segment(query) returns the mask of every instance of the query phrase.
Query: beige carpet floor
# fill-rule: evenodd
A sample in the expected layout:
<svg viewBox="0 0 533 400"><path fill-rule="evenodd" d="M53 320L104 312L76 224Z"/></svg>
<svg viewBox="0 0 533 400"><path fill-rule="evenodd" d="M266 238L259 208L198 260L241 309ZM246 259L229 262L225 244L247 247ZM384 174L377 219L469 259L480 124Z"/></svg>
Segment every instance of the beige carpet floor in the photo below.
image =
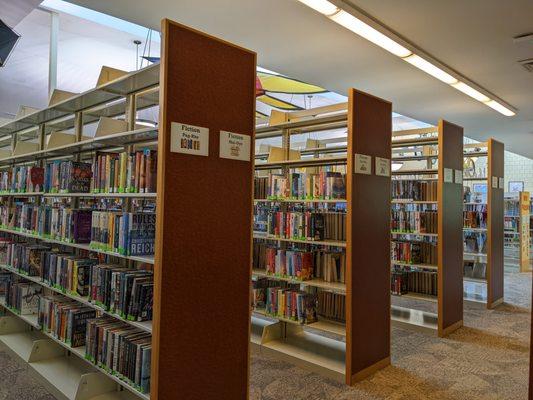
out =
<svg viewBox="0 0 533 400"><path fill-rule="evenodd" d="M433 399L445 400L458 399L492 399L497 400L510 399L523 400L527 398L531 293L531 274L507 273L505 279L505 303L494 310L487 310L477 304L465 303L464 321L465 327L443 339L412 331L394 327L392 334L392 365L353 387L349 387L281 361L263 355L256 351L252 353L251 381L250 400L370 400L387 399L400 400ZM31 371L0 344L0 400L54 400ZM430 310L434 305L423 302L418 305Z"/></svg>

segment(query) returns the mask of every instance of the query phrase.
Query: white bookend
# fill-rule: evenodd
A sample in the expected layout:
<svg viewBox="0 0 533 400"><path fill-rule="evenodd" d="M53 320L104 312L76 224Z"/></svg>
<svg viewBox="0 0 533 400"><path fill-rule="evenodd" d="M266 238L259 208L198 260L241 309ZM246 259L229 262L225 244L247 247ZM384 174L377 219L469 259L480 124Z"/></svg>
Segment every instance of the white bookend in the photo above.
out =
<svg viewBox="0 0 533 400"><path fill-rule="evenodd" d="M51 133L49 137L46 145L46 149L51 149L70 144L75 143L75 135L60 131L56 131ZM83 140L91 139L88 137L82 137L82 141Z"/></svg>
<svg viewBox="0 0 533 400"><path fill-rule="evenodd" d="M50 107L70 98L74 96L78 95L78 93L75 93L58 89L55 89L50 97L48 107Z"/></svg>
<svg viewBox="0 0 533 400"><path fill-rule="evenodd" d="M284 148L271 146L269 151L268 162L269 163L277 162L286 160L285 159L284 155L286 150L282 149ZM290 150L289 155L289 160L297 160L301 159L301 156L300 151L296 150Z"/></svg>
<svg viewBox="0 0 533 400"><path fill-rule="evenodd" d="M18 141L16 144L13 154L15 156L23 155L26 154L40 150L39 149L39 144L26 141Z"/></svg>
<svg viewBox="0 0 533 400"><path fill-rule="evenodd" d="M128 73L129 72L118 69L107 66L102 66L96 85L96 87L103 85L128 74Z"/></svg>
<svg viewBox="0 0 533 400"><path fill-rule="evenodd" d="M22 105L20 105L17 113L15 117L15 120L26 116L35 112L39 111L39 109L33 107Z"/></svg>
<svg viewBox="0 0 533 400"><path fill-rule="evenodd" d="M0 149L0 160L10 157L12 154L12 150L10 149Z"/></svg>
<svg viewBox="0 0 533 400"><path fill-rule="evenodd" d="M109 135L116 133L124 132L128 131L128 125L126 121L122 120L105 117L100 117L96 130L95 137L101 137Z"/></svg>

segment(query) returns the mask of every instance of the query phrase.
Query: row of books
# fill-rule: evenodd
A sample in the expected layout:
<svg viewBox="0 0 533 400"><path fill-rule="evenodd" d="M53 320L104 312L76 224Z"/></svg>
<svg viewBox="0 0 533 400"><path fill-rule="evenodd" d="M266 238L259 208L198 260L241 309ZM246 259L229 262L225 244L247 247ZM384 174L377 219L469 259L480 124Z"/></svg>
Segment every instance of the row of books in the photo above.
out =
<svg viewBox="0 0 533 400"><path fill-rule="evenodd" d="M419 241L391 241L391 260L411 264L422 264L437 265L438 260L437 245L431 242Z"/></svg>
<svg viewBox="0 0 533 400"><path fill-rule="evenodd" d="M33 277L39 277L46 284L65 293L83 298L124 319L135 321L144 321L152 319L153 296L153 274L149 271L130 269L115 265L99 264L97 259L77 256L70 253L62 253L52 250L48 247L23 243L11 243L4 240L0 244L0 254L5 253L6 263L20 272Z"/></svg>
<svg viewBox="0 0 533 400"><path fill-rule="evenodd" d="M156 193L157 169L157 151L148 149L144 149L130 153L123 152L119 153L105 152L97 152L93 158L92 167L92 174L93 178L91 188L94 193Z"/></svg>
<svg viewBox="0 0 533 400"><path fill-rule="evenodd" d="M438 286L438 272L422 271L407 271L402 269L392 270L391 277L391 293L398 295L406 294L409 292L422 294L426 295L437 296Z"/></svg>
<svg viewBox="0 0 533 400"><path fill-rule="evenodd" d="M287 174L271 174L267 177L256 177L254 194L256 199L298 199L302 200L325 199L346 199L346 176L344 173L332 171L322 171L317 173L291 172Z"/></svg>
<svg viewBox="0 0 533 400"><path fill-rule="evenodd" d="M32 203L26 204L17 204L13 207L0 206L0 222L3 227L37 235L46 238L64 241L68 243L90 243L91 247L100 250L114 252L129 256L150 255L154 254L155 236L155 212L133 212L101 211L86 209L81 210L62 207L38 206Z"/></svg>
<svg viewBox="0 0 533 400"><path fill-rule="evenodd" d="M430 233L434 234L438 233L438 213L436 210L418 211L410 211L398 208L398 209L393 208L391 211L391 232L411 233Z"/></svg>
<svg viewBox="0 0 533 400"><path fill-rule="evenodd" d="M13 275L8 283L7 281L5 290L6 294L5 300L8 307L20 315L31 315L37 313L39 302L39 297L42 292L42 287L36 283L22 281L19 277Z"/></svg>
<svg viewBox="0 0 533 400"><path fill-rule="evenodd" d="M60 295L56 296L39 296L38 321L39 325L43 331L49 334L72 347L85 346L87 321L96 317L96 312L93 308L82 305L75 301Z"/></svg>
<svg viewBox="0 0 533 400"><path fill-rule="evenodd" d="M392 188L392 199L397 199L413 201L437 201L437 181L409 180L405 180L391 180Z"/></svg>
<svg viewBox="0 0 533 400"><path fill-rule="evenodd" d="M13 168L6 170L0 172L0 192L5 193L16 193L39 192L43 191L44 175L44 168L36 166L14 166Z"/></svg>
<svg viewBox="0 0 533 400"><path fill-rule="evenodd" d="M327 282L345 282L346 266L345 252L328 251L316 249L309 250L293 248L294 249L282 249L259 242L254 242L254 268L265 270L266 273L275 276L304 280L316 278L321 279Z"/></svg>
<svg viewBox="0 0 533 400"><path fill-rule="evenodd" d="M155 229L156 215L152 212L141 213L104 211L93 211L91 225L91 247L99 250L108 251L130 256L149 255L154 254L155 248Z"/></svg>
<svg viewBox="0 0 533 400"><path fill-rule="evenodd" d="M468 228L487 228L487 211L463 211L463 227Z"/></svg>
<svg viewBox="0 0 533 400"><path fill-rule="evenodd" d="M87 321L86 335L85 356L88 360L124 381L143 393L150 393L151 344L151 333L144 332L109 317L101 317Z"/></svg>
<svg viewBox="0 0 533 400"><path fill-rule="evenodd" d="M267 216L266 233L271 236L279 238L311 240L331 240L342 241L346 240L346 213L342 212L324 212L308 211L304 212L292 211L274 211L269 211Z"/></svg>
<svg viewBox="0 0 533 400"><path fill-rule="evenodd" d="M89 193L91 185L92 167L90 163L68 160L70 161L58 161L60 160L46 164L44 176L44 191L48 193Z"/></svg>
<svg viewBox="0 0 533 400"><path fill-rule="evenodd" d="M342 322L346 322L346 296L341 294L327 291L318 291L318 297L317 312L318 316L331 320Z"/></svg>

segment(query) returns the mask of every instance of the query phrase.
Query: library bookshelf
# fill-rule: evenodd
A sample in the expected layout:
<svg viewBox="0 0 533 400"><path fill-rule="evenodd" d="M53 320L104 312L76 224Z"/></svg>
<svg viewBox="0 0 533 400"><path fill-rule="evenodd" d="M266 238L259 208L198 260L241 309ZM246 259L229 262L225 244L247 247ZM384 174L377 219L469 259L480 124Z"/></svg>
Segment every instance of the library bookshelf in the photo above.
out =
<svg viewBox="0 0 533 400"><path fill-rule="evenodd" d="M520 192L516 193L506 193L504 199L504 255L507 262L518 265L519 272L531 272L532 269L533 251L532 230L533 210L531 198L529 192Z"/></svg>
<svg viewBox="0 0 533 400"><path fill-rule="evenodd" d="M463 163L462 157L463 141L463 128L442 120L437 127L432 127L394 132L392 143L393 178L391 236L392 249L391 254L391 289L394 294L393 322L403 326L444 336L461 327L463 322L462 272L462 185ZM420 306L419 301L437 303L435 307ZM404 316L403 320L394 317L395 313Z"/></svg>
<svg viewBox="0 0 533 400"><path fill-rule="evenodd" d="M320 171L327 171L346 183L344 196L315 198L282 196L272 199L263 194L255 199L255 214L254 229L260 229L259 215L263 207L275 207L275 213L298 213L301 208L312 214L324 209L324 214L337 213L345 216L343 240L291 239L269 231L275 222L271 223L265 232L254 232L255 245L268 247L279 255L291 252L324 253L332 254L346 262L339 267L344 271L331 280L323 275L302 279L284 272L272 271L262 264L257 265L254 252L253 277L254 281L254 303L252 309L252 345L263 351L347 384L352 384L390 364L390 316L388 211L390 199L390 143L392 124L390 103L370 95L350 89L348 106L344 105L307 110L297 113L287 113L276 125L256 127L256 140L281 138L281 147L256 154L256 179L295 176L317 177ZM304 321L255 304L256 288L266 282L272 282L276 285L294 285L295 291L304 296L318 296L318 318ZM345 136L347 127L347 146L324 147L319 139L308 139L305 149L298 149L294 138L313 133L321 134L342 130ZM333 316L327 312L327 306L339 312Z"/></svg>
<svg viewBox="0 0 533 400"><path fill-rule="evenodd" d="M14 242L45 244L51 248L85 257L97 258L99 263L111 263L129 271L153 271L153 321L138 321L117 313L88 297L80 295L8 264L0 264L0 270L38 288L47 297L60 298L96 313L96 317L107 317L126 331L137 332L139 338L149 336L151 347L151 383L149 392L127 377L88 357L86 346L72 347L43 327L35 313L23 314L2 297L0 303L7 313L0 318L0 341L36 371L58 399L89 400L177 399L192 393L198 398L208 398L215 390L221 399L245 398L248 392L249 292L252 233L251 229L253 166L249 152L247 160L224 157L222 131L233 133L253 149L255 110L255 53L167 20L163 20L162 62L131 73L121 72L119 77L110 81L101 78L97 87L0 126L0 145L13 155L0 160L0 172L21 166L45 167L51 161L88 161L97 153L137 152L141 149L157 149L157 192L87 192L47 193L41 190L19 193L8 191L0 193L2 204L8 207L25 202L41 205L62 203L76 209L84 202L112 207L118 204L123 212L147 208L156 210L155 255L134 255L84 243L75 243L8 224L0 228L1 234ZM206 128L209 152L201 156L172 152L177 142L170 123L177 122ZM199 295L207 290L225 307L212 310L212 296L203 303ZM138 123L141 112L160 116L144 126ZM217 379L195 370L217 369ZM228 209L223 219L207 210ZM224 184L229 177L239 182L238 188ZM214 340L221 346L215 353L210 348ZM234 278L232 283L226 279L229 270ZM226 95L233 99L231 105L225 101ZM226 79L218 79L221 68ZM218 111L206 115L205 108ZM219 231L230 226L230 233ZM220 229L212 229L214 220ZM178 58L185 51L189 56Z"/></svg>
<svg viewBox="0 0 533 400"><path fill-rule="evenodd" d="M464 216L463 220L464 250L464 300L485 303L488 308L492 308L503 302L504 276L504 260L503 255L504 241L503 218L504 204L503 200L504 186L504 144L491 138L487 142L468 144L464 145L464 174L463 178L464 192L463 198Z"/></svg>

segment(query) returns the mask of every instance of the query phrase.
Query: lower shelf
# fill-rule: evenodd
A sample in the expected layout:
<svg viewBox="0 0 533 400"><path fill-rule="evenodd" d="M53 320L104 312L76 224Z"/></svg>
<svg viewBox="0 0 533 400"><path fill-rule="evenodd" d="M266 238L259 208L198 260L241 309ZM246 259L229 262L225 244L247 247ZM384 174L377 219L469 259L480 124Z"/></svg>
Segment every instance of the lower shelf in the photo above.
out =
<svg viewBox="0 0 533 400"><path fill-rule="evenodd" d="M278 358L338 381L345 382L345 360L346 346L344 342L326 337L322 335L305 330L300 326L273 322L269 323L261 318L252 318L252 337L252 345L265 354L272 355Z"/></svg>
<svg viewBox="0 0 533 400"><path fill-rule="evenodd" d="M480 280L469 278L464 278L463 285L463 297L465 301L480 303L487 303L488 294L487 293L487 282L484 280Z"/></svg>
<svg viewBox="0 0 533 400"><path fill-rule="evenodd" d="M438 315L434 313L396 306L391 306L391 318L393 325L431 334L438 334Z"/></svg>

